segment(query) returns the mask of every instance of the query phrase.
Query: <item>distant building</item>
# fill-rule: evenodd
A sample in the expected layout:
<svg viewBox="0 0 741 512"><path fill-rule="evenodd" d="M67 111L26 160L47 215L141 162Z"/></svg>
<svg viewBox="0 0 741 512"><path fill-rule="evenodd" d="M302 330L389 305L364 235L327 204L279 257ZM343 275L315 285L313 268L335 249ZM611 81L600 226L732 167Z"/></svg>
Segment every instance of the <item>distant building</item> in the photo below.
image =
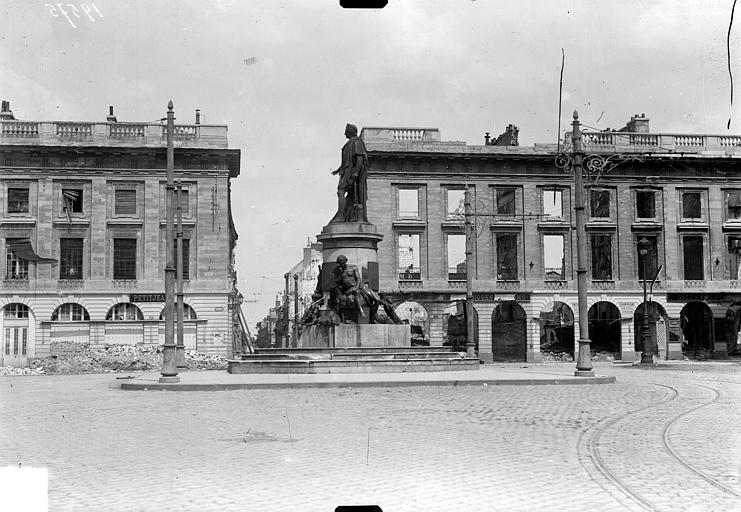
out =
<svg viewBox="0 0 741 512"><path fill-rule="evenodd" d="M296 313L296 306L298 306L298 318L301 319L305 311L312 303L312 295L316 289L318 283L319 269L323 262L321 243L308 241L307 246L303 248L302 259L287 272L284 277L287 278L288 295L286 297L285 291L277 298L275 307L270 309L268 315L261 321L262 325L272 326L271 331L274 346L281 347L290 346L293 333ZM298 304L296 304L294 291L298 288ZM286 309L288 321L286 325ZM294 279L295 275L299 279Z"/></svg>
<svg viewBox="0 0 741 512"><path fill-rule="evenodd" d="M463 196L467 184L473 196L477 233L474 246L475 274L473 282L479 355L484 361L540 361L546 352L573 357L576 340L578 341L574 198L574 177L554 164L558 151L571 153L570 140L559 148L555 143L518 146L518 128L509 125L506 132L492 140L487 133L483 145L441 140L438 128L365 128L361 134L370 156L368 218L386 238L379 245L380 289L399 304L398 311L422 326L433 346L449 343L448 328L461 325L459 302L466 298L465 236L463 231ZM741 136L649 133L649 119L638 114L622 130L584 133L585 150L592 163L606 163L605 171L592 167L587 193L587 266L590 338L593 350L633 361L642 349L643 293L644 278L649 285L660 269L649 306L650 329L660 345L661 357L701 356L723 357L736 350L741 317Z"/></svg>
<svg viewBox="0 0 741 512"><path fill-rule="evenodd" d="M20 366L30 358L48 357L61 342L74 342L99 347L109 344L162 344L163 338L165 239L166 124L118 122L111 108L106 122L44 122L17 120L7 102L3 102L0 122L0 246L4 267L0 284L0 364ZM229 354L232 350L234 314L237 301L233 255L237 237L230 209L230 180L240 173L240 150L228 149L226 125L200 125L197 113L195 124L175 125L175 179L182 182L185 323L184 334L186 347L213 354Z"/></svg>

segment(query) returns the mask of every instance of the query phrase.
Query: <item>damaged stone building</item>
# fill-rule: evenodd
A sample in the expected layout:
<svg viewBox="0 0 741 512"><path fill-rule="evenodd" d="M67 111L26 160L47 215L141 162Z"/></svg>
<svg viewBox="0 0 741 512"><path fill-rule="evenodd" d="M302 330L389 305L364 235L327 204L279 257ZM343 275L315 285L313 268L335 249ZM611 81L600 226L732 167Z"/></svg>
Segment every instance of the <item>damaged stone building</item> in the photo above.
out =
<svg viewBox="0 0 741 512"><path fill-rule="evenodd" d="M162 344L164 327L166 124L118 122L111 107L105 122L41 122L16 119L5 100L0 115L0 249L4 274L0 285L0 366L24 366L28 359L52 355L56 344L79 343L98 348L108 344ZM234 314L237 298L233 253L237 237L230 208L230 180L240 173L240 150L227 148L227 126L200 124L197 110L195 123L175 125L175 178L182 186L184 302L185 306L184 337L186 348L227 356L232 350Z"/></svg>
<svg viewBox="0 0 741 512"><path fill-rule="evenodd" d="M518 145L518 129L510 124L502 135L492 139L487 132L482 145L442 140L438 128L365 128L362 133L370 159L368 217L385 237L378 251L381 292L390 296L412 324L421 325L432 346L445 344L460 324L461 300L465 299L466 279L463 203L465 186L471 191L475 213L474 266L475 335L482 360L539 362L547 352L573 358L578 333L574 199L574 176L555 165L558 152L571 152L568 136L563 144ZM603 166L593 166L586 183L586 225L589 332L593 350L631 361L640 358L644 279L651 291L647 308L651 333L657 340L662 358L703 357L722 358L737 351L741 298L741 136L651 133L646 115L634 115L623 129L583 133L584 151Z"/></svg>

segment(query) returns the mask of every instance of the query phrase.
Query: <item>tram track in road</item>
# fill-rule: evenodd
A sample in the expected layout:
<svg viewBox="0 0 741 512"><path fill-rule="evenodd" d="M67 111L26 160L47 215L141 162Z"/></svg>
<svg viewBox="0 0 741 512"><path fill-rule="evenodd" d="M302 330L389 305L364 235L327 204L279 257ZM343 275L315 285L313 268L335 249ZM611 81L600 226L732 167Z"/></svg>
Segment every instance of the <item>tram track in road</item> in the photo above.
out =
<svg viewBox="0 0 741 512"><path fill-rule="evenodd" d="M670 439L670 431L677 421L686 416L698 410L708 406L720 400L721 394L717 389L699 384L691 384L710 390L715 396L711 401L703 403L684 412L677 416L666 425L663 430L662 435L663 444L666 451L672 455L681 465L713 486L736 497L741 498L741 493L731 488L709 475L693 466L683 457L679 453L672 445ZM719 382L728 382L734 384L741 384L741 383L726 381ZM741 509L741 502L738 507ZM692 379L683 379L687 381Z"/></svg>
<svg viewBox="0 0 741 512"><path fill-rule="evenodd" d="M582 454L585 450L594 468L618 491L645 510L655 511L660 509L650 498L632 486L630 482L620 476L620 470L615 470L607 461L600 448L603 437L610 429L625 419L638 414L651 408L659 407L683 397L679 389L669 385L652 382L652 385L667 389L670 393L669 397L620 414L606 420L597 429L590 432L586 431L580 436L579 443L583 448L580 452L579 459L583 466L587 469ZM661 429L662 447L664 453L668 455L688 471L703 481L724 493L727 499L741 498L741 493L715 478L692 464L671 444L671 431L681 419L703 408L718 402L721 397L720 391L711 387L693 383L687 384L706 389L712 393L712 398L681 412L670 419ZM732 384L740 383L728 381ZM681 379L687 381L693 379ZM741 502L738 509L741 510Z"/></svg>
<svg viewBox="0 0 741 512"><path fill-rule="evenodd" d="M653 511L657 510L656 506L632 487L632 486L612 471L601 455L599 448L600 440L605 431L623 419L647 409L673 401L679 396L679 392L675 389L667 386L663 386L673 391L672 395L667 399L650 403L639 408L630 410L606 420L597 430L593 431L587 440L585 447L588 455L597 471L610 483L624 495L639 505L646 510ZM584 431L578 441L578 445L584 445L584 439L588 431ZM579 454L580 463L587 469L580 452Z"/></svg>

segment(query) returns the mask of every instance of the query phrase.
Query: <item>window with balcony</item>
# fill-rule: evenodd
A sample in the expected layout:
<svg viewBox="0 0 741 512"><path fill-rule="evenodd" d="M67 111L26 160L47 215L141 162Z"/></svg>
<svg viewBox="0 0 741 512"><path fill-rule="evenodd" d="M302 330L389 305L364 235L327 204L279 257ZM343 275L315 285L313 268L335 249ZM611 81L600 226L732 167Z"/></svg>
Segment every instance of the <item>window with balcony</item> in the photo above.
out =
<svg viewBox="0 0 741 512"><path fill-rule="evenodd" d="M466 280L466 272L465 235L461 234L449 234L447 237L447 251L448 273L448 280Z"/></svg>
<svg viewBox="0 0 741 512"><path fill-rule="evenodd" d="M681 194L682 199L681 203L682 211L682 219L693 220L699 220L703 218L702 211L702 193L697 191L686 191Z"/></svg>
<svg viewBox="0 0 741 512"><path fill-rule="evenodd" d="M590 236L591 250L592 280L612 280L612 235L608 234L594 234Z"/></svg>
<svg viewBox="0 0 741 512"><path fill-rule="evenodd" d="M60 256L59 263L60 279L83 279L83 238L60 238Z"/></svg>
<svg viewBox="0 0 741 512"><path fill-rule="evenodd" d="M639 219L656 219L656 191L637 191L635 196L636 200L636 217Z"/></svg>
<svg viewBox="0 0 741 512"><path fill-rule="evenodd" d="M116 189L114 195L114 215L136 215L137 211L136 196L136 189Z"/></svg>
<svg viewBox="0 0 741 512"><path fill-rule="evenodd" d="M6 241L6 279L17 280L27 280L29 277L29 262L18 255L12 247L14 243L19 243L22 239L7 238Z"/></svg>
<svg viewBox="0 0 741 512"><path fill-rule="evenodd" d="M447 194L446 198L447 202L447 212L446 219L448 220L463 221L465 212L465 190L461 189L447 189Z"/></svg>
<svg viewBox="0 0 741 512"><path fill-rule="evenodd" d="M499 215L515 215L516 211L516 197L514 189L496 189L496 213Z"/></svg>
<svg viewBox="0 0 741 512"><path fill-rule="evenodd" d="M687 236L682 237L684 277L685 280L704 280L704 265L703 240L702 236Z"/></svg>
<svg viewBox="0 0 741 512"><path fill-rule="evenodd" d="M610 190L590 189L590 214L592 218L601 219L609 219L610 215Z"/></svg>
<svg viewBox="0 0 741 512"><path fill-rule="evenodd" d="M518 280L517 249L517 245L518 235L515 233L496 233L496 251L497 271L496 269L497 280Z"/></svg>
<svg viewBox="0 0 741 512"><path fill-rule="evenodd" d="M419 198L418 189L398 188L398 218L419 218Z"/></svg>
<svg viewBox="0 0 741 512"><path fill-rule="evenodd" d="M564 240L564 235L543 235L543 254L545 274L545 280L565 280L565 263Z"/></svg>
<svg viewBox="0 0 741 512"><path fill-rule="evenodd" d="M398 258L397 262L399 277L400 280L421 280L420 255L420 234L398 234Z"/></svg>
<svg viewBox="0 0 741 512"><path fill-rule="evenodd" d="M653 280L657 273L659 265L658 254L658 237L654 235L637 235L635 239L635 244L637 251L637 260L638 276L639 280ZM642 250L646 251L646 255L641 255Z"/></svg>
<svg viewBox="0 0 741 512"><path fill-rule="evenodd" d="M137 247L137 240L130 238L113 238L113 280L136 280Z"/></svg>
<svg viewBox="0 0 741 512"><path fill-rule="evenodd" d="M725 198L726 220L737 221L741 220L741 190L725 190Z"/></svg>
<svg viewBox="0 0 741 512"><path fill-rule="evenodd" d="M8 195L7 204L7 213L29 213L29 188L27 187L18 188L14 187L9 187L7 190Z"/></svg>
<svg viewBox="0 0 741 512"><path fill-rule="evenodd" d="M545 220L554 219L559 220L563 218L562 195L562 190L556 189L549 190L543 190L542 196L543 202L543 212Z"/></svg>

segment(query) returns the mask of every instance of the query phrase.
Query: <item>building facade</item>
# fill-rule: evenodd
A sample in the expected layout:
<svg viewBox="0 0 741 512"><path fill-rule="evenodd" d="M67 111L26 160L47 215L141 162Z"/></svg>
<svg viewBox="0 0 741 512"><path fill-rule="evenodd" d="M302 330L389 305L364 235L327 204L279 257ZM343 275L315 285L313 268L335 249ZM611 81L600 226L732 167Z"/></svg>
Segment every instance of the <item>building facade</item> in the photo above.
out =
<svg viewBox="0 0 741 512"><path fill-rule="evenodd" d="M92 348L113 344L163 344L163 330L166 200L166 126L162 123L118 123L111 108L106 122L42 122L17 120L4 101L0 121L0 247L4 268L0 289L0 330L1 336L0 365L23 366L28 359L50 356L59 342L89 344ZM232 352L237 296L233 252L237 237L230 209L230 180L240 174L240 150L228 149L226 125L200 125L197 112L195 124L175 125L175 178L182 186L181 200L183 231L185 325L184 336L186 347L208 353L228 355Z"/></svg>
<svg viewBox="0 0 741 512"><path fill-rule="evenodd" d="M574 175L555 164L559 152L570 154L570 145L536 144L531 147L517 146L517 129L511 126L493 142L488 133L482 145L442 141L438 129L365 128L361 134L369 154L368 217L385 237L379 245L380 286L424 332L433 346L449 342L448 332L460 325L460 302L466 294L465 240L463 219L465 186L470 190L475 217L473 287L479 356L486 361L540 361L546 353L572 358L579 338L577 297ZM647 117L635 115L622 130L583 134L587 156L586 227L589 326L593 352L608 352L618 359L636 360L644 346L640 335L645 310L652 336L657 340L662 358L701 357L722 358L737 352L741 295L741 136L650 134ZM644 282L650 299L644 304Z"/></svg>

